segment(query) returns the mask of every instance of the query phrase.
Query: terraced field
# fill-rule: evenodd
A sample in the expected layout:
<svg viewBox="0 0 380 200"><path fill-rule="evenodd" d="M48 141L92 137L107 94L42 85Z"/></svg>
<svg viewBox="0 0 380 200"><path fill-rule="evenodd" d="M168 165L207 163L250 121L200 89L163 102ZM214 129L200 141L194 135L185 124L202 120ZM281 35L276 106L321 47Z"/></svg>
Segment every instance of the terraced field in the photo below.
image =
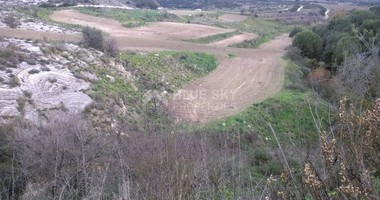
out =
<svg viewBox="0 0 380 200"><path fill-rule="evenodd" d="M150 51L165 50L185 50L208 53L217 56L219 64L218 68L203 78L190 82L174 95L167 97L170 110L180 120L195 122L205 122L238 113L253 103L261 101L272 96L281 89L284 75L283 73L284 65L281 58L284 54L284 49L292 42L286 35L282 35L256 49L228 48L230 44L241 42L242 40L255 38L254 34L243 33L224 40L209 44L200 44L183 41L193 39L234 31L234 30L194 24L186 24L167 22L152 23L148 26L135 28L124 28L121 23L111 19L107 19L83 14L73 10L60 10L51 15L52 20L61 22L95 27L109 33L111 37L115 38L121 49ZM53 34L54 39L67 36L64 34ZM76 40L78 36L70 35L70 39ZM44 37L49 37L49 33L45 33Z"/></svg>

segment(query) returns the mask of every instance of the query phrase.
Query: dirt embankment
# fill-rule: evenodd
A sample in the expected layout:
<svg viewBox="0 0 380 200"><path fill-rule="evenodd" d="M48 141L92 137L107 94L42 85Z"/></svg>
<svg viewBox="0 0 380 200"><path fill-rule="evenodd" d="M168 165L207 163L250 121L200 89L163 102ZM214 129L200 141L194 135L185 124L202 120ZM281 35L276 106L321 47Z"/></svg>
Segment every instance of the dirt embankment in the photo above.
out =
<svg viewBox="0 0 380 200"><path fill-rule="evenodd" d="M118 22L114 20L91 16L70 10L62 10L54 13L51 17L53 20L67 23L93 26L107 32L116 39L120 48L126 49L152 51L163 50L186 50L214 54L218 58L219 66L215 71L200 79L188 83L184 88L173 95L168 97L168 105L172 113L181 120L196 122L205 122L238 113L253 103L258 102L272 96L281 89L283 83L284 73L284 64L281 58L285 52L285 48L291 43L291 39L284 34L256 49L239 49L225 47L231 42L241 40L242 38L254 37L254 35L240 35L212 44L205 45L185 42L179 39L189 39L203 37L210 35L232 31L230 30L200 25L190 24L169 23L165 22L155 23L148 26L130 29L125 28ZM237 56L231 59L228 54Z"/></svg>

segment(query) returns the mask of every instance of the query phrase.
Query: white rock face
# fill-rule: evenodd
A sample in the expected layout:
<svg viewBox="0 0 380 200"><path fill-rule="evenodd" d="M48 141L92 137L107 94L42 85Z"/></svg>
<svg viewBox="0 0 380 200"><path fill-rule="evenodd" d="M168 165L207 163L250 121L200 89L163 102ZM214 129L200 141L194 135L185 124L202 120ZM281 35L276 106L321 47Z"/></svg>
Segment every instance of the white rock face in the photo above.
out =
<svg viewBox="0 0 380 200"><path fill-rule="evenodd" d="M33 18L29 16L22 15L16 12L13 8L7 7L3 8L5 9L0 9L0 27L3 28L9 27L4 23L5 18L9 16L10 15L15 16L19 23L16 29L26 30L30 30L46 32L64 33L69 34L79 34L80 32L74 29L66 28L55 23L48 21L44 21L40 19L36 18Z"/></svg>
<svg viewBox="0 0 380 200"><path fill-rule="evenodd" d="M49 0L1 0L0 3L0 5L7 6L12 6L29 5L36 5L40 3L46 2Z"/></svg>
<svg viewBox="0 0 380 200"><path fill-rule="evenodd" d="M51 119L62 112L67 112L73 114L82 112L93 101L88 94L91 93L91 83L95 84L102 79L107 79L112 82L116 80L114 74L129 82L133 82L135 78L133 74L125 69L122 63L117 59L111 58L106 56L101 52L94 49L87 49L74 44L62 43L53 43L35 42L9 38L0 41L0 50L10 51L11 48L14 52L5 57L0 57L0 124L6 123L16 118L22 118L32 122L38 125L47 123ZM107 69L112 75L99 73L98 69L102 70Z"/></svg>
<svg viewBox="0 0 380 200"><path fill-rule="evenodd" d="M25 61L18 64L16 68L10 68L0 71L0 76L4 80L0 84L0 123L4 122L9 118L21 116L23 112L25 118L40 124L42 112L44 116L54 113L49 111L58 110L73 113L80 112L93 101L84 91L90 89L90 84L84 80L76 78L68 68L66 64L62 64L62 60L67 60L63 63L68 63L67 59L56 54L46 55L41 51L39 47L21 40L7 39L0 45L2 49L8 43L15 43L20 49L20 51L30 52L38 63L29 64ZM20 85L13 87L8 83L16 76ZM50 60L50 64L42 64L37 61L45 61Z"/></svg>

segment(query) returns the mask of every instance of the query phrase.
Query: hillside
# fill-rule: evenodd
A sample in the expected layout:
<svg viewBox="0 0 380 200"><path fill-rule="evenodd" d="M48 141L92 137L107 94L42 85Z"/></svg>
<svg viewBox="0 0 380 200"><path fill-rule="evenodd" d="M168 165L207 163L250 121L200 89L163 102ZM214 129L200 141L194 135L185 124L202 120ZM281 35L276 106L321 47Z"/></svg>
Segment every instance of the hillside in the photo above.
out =
<svg viewBox="0 0 380 200"><path fill-rule="evenodd" d="M177 7L192 8L187 10L169 9L135 9L159 6L154 0L124 3L99 1L100 5L74 7L79 2L69 1L56 5L52 2L37 7L22 1L0 7L0 199L24 199L29 200L52 199L223 199L227 200L254 199L291 200L306 199L360 200L380 199L380 51L379 7L363 7L351 4L320 5L308 3L277 2L223 1L162 1Z"/></svg>

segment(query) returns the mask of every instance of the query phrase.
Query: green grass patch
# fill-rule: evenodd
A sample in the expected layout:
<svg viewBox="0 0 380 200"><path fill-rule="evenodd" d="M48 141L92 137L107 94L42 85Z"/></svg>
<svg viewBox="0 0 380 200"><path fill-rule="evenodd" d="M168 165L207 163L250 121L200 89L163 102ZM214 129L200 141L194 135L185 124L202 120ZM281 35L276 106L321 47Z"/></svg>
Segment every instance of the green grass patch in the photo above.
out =
<svg viewBox="0 0 380 200"><path fill-rule="evenodd" d="M48 17L52 14L53 14L54 11L56 11L56 9L48 8L38 8L37 15L38 18L46 21L51 21L50 17Z"/></svg>
<svg viewBox="0 0 380 200"><path fill-rule="evenodd" d="M130 28L146 25L146 23L150 22L169 21L181 21L176 15L168 13L167 11L144 10L137 9L131 10L127 10L107 8L98 9L86 8L76 8L79 12L90 15L101 17L114 19L122 23L125 27Z"/></svg>
<svg viewBox="0 0 380 200"><path fill-rule="evenodd" d="M241 32L237 31L233 31L231 32L223 33L209 36L201 38L194 39L188 40L188 41L196 43L206 44L222 40L235 36L241 34Z"/></svg>
<svg viewBox="0 0 380 200"><path fill-rule="evenodd" d="M63 8L38 8L36 15L37 17L38 18L42 20L47 21L53 22L62 26L66 28L75 29L81 29L84 27L80 25L71 24L60 22L54 21L50 19L50 15L51 15L56 11L61 9Z"/></svg>
<svg viewBox="0 0 380 200"><path fill-rule="evenodd" d="M232 45L232 47L249 48L255 48L262 44L271 40L278 36L291 30L292 26L288 26L282 25L275 21L270 19L262 18L254 18L249 16L247 19L241 22L226 22L219 20L217 16L210 17L209 15L195 15L193 16L186 17L188 23L192 23L213 26L221 28L232 29L236 29L237 32L243 32L254 33L258 34L258 38L251 40L247 40L239 44ZM204 43L208 43L211 38L205 37L207 38L201 38L199 41L195 40L194 42Z"/></svg>
<svg viewBox="0 0 380 200"><path fill-rule="evenodd" d="M100 78L93 86L93 91L98 92L105 95L121 94L126 93L134 95L139 95L137 91L133 89L130 83L126 82L123 78L118 75L108 71L106 68L99 68L92 66L90 66L88 70L95 74ZM107 76L110 76L114 78L114 80L110 80L112 79Z"/></svg>
<svg viewBox="0 0 380 200"><path fill-rule="evenodd" d="M183 84L193 79L198 78L214 70L217 66L217 61L215 57L211 55L203 53L197 53L186 51L164 51L162 52L153 52L144 54L126 53L122 54L121 58L129 63L128 65L136 72L139 78L139 82L138 85L143 89L149 89L164 90L169 92L173 92L181 88Z"/></svg>
<svg viewBox="0 0 380 200"><path fill-rule="evenodd" d="M235 58L237 56L235 54L229 53L228 52L228 57L231 58Z"/></svg>

